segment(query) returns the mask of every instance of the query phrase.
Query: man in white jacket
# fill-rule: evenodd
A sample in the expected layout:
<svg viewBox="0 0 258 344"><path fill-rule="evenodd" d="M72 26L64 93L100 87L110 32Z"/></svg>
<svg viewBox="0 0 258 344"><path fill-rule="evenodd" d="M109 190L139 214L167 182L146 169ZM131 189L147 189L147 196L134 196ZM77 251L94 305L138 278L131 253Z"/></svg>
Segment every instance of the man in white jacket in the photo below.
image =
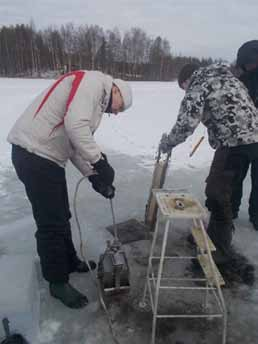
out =
<svg viewBox="0 0 258 344"><path fill-rule="evenodd" d="M95 190L107 198L114 198L115 189L113 186L114 172L107 159L96 143L93 135L98 127L104 113L117 113L125 110L132 105L132 92L128 83L120 79L116 79L97 71L74 71L63 76L36 98L23 113L9 133L8 140L12 145L12 161L19 179L24 183L27 195L31 203L33 214L37 227L36 238L43 276L49 283L51 295L59 299L67 306L71 308L82 308L88 303L87 297L72 287L69 281L69 272L88 272L87 265L78 258L73 244L69 219L71 218L64 167L69 159L89 180ZM89 261L92 269L96 267L95 262Z"/></svg>

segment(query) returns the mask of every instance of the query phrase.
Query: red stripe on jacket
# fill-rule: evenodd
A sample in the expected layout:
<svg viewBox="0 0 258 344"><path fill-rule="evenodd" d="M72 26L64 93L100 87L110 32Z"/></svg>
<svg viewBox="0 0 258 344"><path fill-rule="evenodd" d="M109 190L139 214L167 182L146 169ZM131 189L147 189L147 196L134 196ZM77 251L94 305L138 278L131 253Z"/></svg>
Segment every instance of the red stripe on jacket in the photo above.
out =
<svg viewBox="0 0 258 344"><path fill-rule="evenodd" d="M82 79L85 73L84 71L74 71L76 72L71 72L66 74L56 81L46 94L39 106L34 116L34 119L39 112L57 86L67 77L71 76L75 76L74 81L73 79L71 90L68 97L66 105L66 109L64 115L64 117L65 117L68 111L70 105L74 97ZM58 127L62 126L64 122L64 118L63 118L61 122L59 123L54 127L49 135L50 136Z"/></svg>

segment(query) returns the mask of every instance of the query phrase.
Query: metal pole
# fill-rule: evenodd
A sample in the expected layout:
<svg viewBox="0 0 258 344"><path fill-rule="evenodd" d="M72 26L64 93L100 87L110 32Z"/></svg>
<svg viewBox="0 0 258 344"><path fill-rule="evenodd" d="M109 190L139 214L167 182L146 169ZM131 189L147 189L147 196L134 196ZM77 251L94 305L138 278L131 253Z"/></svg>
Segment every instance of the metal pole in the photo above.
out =
<svg viewBox="0 0 258 344"><path fill-rule="evenodd" d="M159 296L159 292L162 275L165 254L167 242L169 228L170 224L170 220L168 219L166 222L165 229L162 246L160 261L157 278L156 288L155 292L154 307L153 317L152 332L152 337L151 344L155 344L156 326L157 318L158 304Z"/></svg>
<svg viewBox="0 0 258 344"><path fill-rule="evenodd" d="M113 203L112 199L110 199L110 203L112 216L114 231L114 236L116 241L118 241L118 234L116 222L115 217Z"/></svg>
<svg viewBox="0 0 258 344"><path fill-rule="evenodd" d="M147 291L148 285L147 280L148 282L150 272L152 267L152 262L153 254L157 238L158 234L159 226L159 209L158 211L158 215L155 228L154 234L151 247L148 263L148 266L146 276L146 281L144 289L143 297L141 303L139 304L143 307L144 307L146 298ZM150 289L150 293L151 295L151 291Z"/></svg>

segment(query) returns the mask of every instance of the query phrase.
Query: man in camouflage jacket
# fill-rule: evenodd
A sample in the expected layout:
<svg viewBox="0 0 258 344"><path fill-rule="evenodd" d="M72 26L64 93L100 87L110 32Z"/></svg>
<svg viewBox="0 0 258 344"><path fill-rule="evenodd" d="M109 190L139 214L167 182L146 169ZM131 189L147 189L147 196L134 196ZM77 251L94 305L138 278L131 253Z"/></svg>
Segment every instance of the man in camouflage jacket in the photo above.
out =
<svg viewBox="0 0 258 344"><path fill-rule="evenodd" d="M177 120L168 136L162 139L161 148L163 152L167 152L184 141L192 134L201 121L207 127L210 146L216 150L208 178L206 180L206 204L211 213L208 229L208 233L217 247L217 251L214 258L218 265L230 262L232 258L231 244L233 228L231 204L232 183L238 179L243 165L243 161L251 161L258 157L258 118L256 108L243 84L232 74L228 66L224 64L213 64L207 67L199 68L199 65L187 64L181 71L178 78L179 86L186 91L185 96L182 100Z"/></svg>

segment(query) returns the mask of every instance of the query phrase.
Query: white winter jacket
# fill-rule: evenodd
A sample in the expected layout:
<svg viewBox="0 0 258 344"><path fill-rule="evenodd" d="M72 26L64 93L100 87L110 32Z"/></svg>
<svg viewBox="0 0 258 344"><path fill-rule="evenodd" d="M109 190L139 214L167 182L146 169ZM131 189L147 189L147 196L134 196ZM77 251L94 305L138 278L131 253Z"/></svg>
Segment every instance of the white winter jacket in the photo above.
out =
<svg viewBox="0 0 258 344"><path fill-rule="evenodd" d="M94 140L93 135L100 123L103 114L108 105L111 92L113 79L109 76L97 71L76 71L64 75L34 100L15 123L8 136L8 142L18 145L35 154L53 161L64 168L68 158L85 175L89 175L93 172L91 165L100 159L101 155L100 149Z"/></svg>

